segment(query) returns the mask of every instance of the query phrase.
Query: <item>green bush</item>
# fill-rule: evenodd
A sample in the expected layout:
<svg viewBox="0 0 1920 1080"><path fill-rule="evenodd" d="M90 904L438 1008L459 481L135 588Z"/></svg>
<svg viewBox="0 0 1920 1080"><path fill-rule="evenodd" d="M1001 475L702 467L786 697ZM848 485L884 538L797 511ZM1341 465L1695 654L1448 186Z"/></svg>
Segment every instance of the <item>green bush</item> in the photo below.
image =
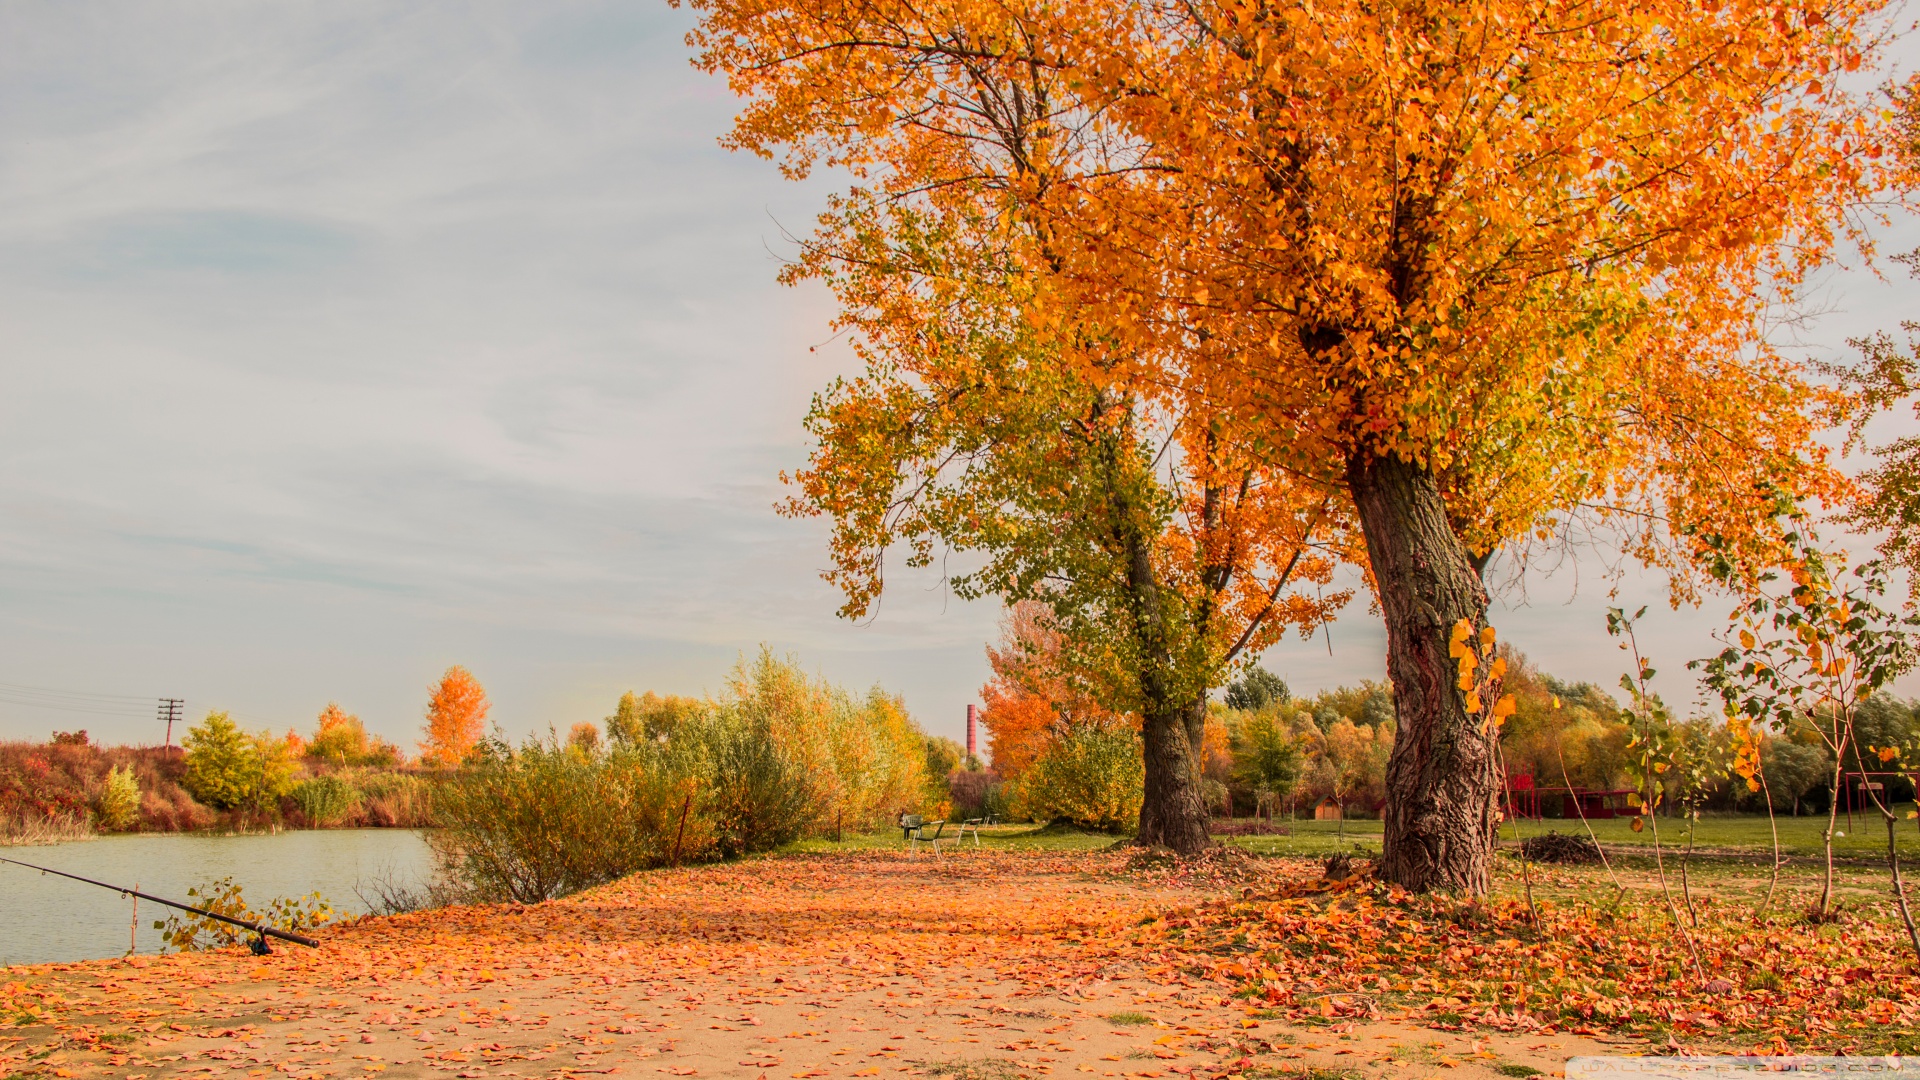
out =
<svg viewBox="0 0 1920 1080"><path fill-rule="evenodd" d="M436 792L434 845L443 880L474 895L534 902L592 886L650 866L767 851L814 833L870 827L928 800L927 741L898 700L875 690L859 701L763 649L755 660L740 663L719 701L627 696L608 724L607 745L565 744L555 735L514 748L492 741Z"/></svg>
<svg viewBox="0 0 1920 1080"><path fill-rule="evenodd" d="M822 793L814 775L774 736L771 720L730 709L711 717L700 734L708 767L708 789L703 805L714 823L718 853L724 857L769 850L799 839L818 819Z"/></svg>
<svg viewBox="0 0 1920 1080"><path fill-rule="evenodd" d="M1138 735L1122 725L1088 725L1075 728L1047 749L1018 781L1018 803L1025 815L1042 821L1061 820L1108 831L1125 832L1136 828L1144 791L1144 769Z"/></svg>
<svg viewBox="0 0 1920 1080"><path fill-rule="evenodd" d="M249 734L239 729L224 712L211 712L202 723L191 728L182 742L186 749L184 786L197 800L217 810L257 809L269 805L291 788L292 758L286 743L265 734Z"/></svg>
<svg viewBox="0 0 1920 1080"><path fill-rule="evenodd" d="M323 827L336 823L354 813L359 807L359 794L353 786L334 776L322 776L303 781L292 788L291 797L312 826Z"/></svg>
<svg viewBox="0 0 1920 1080"><path fill-rule="evenodd" d="M438 793L435 810L441 829L430 838L442 876L474 896L532 903L597 885L641 869L704 856L715 847L709 816L703 806L699 756L669 747L629 746L604 754L587 754L554 740L533 740L516 749L499 742L484 743L460 773L448 779Z"/></svg>
<svg viewBox="0 0 1920 1080"><path fill-rule="evenodd" d="M333 920L336 914L329 903L316 893L300 898L276 898L262 911L254 911L248 905L238 884L228 877L187 890L187 895L195 906L228 917L247 920L292 933L307 933ZM239 944L254 935L248 930L199 914L180 912L153 923L154 928L162 931L163 947L183 952L204 950Z"/></svg>
<svg viewBox="0 0 1920 1080"><path fill-rule="evenodd" d="M136 777L131 766L115 766L106 776L94 807L96 826L107 831L122 831L138 825L141 794Z"/></svg>

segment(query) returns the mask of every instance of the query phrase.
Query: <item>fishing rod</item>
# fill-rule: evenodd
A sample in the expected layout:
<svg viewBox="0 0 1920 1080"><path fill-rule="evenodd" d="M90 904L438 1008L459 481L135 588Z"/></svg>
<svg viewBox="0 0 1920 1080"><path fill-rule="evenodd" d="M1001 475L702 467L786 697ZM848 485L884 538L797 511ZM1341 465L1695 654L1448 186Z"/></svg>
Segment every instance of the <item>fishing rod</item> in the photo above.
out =
<svg viewBox="0 0 1920 1080"><path fill-rule="evenodd" d="M113 885L85 877L0 856L0 863L7 863L83 882L135 897L237 926L257 933L260 937L248 945L256 955L266 955L271 953L265 938L272 937L314 948L319 947L320 942L313 938L278 929L256 921L242 919L184 904L128 888Z"/></svg>

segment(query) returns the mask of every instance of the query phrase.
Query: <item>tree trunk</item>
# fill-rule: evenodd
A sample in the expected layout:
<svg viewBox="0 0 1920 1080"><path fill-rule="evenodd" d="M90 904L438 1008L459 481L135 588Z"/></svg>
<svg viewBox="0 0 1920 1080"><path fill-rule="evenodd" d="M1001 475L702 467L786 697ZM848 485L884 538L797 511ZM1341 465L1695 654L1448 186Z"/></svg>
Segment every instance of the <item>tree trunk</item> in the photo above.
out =
<svg viewBox="0 0 1920 1080"><path fill-rule="evenodd" d="M1348 464L1348 483L1367 545L1369 560L1388 634L1388 672L1394 692L1397 731L1387 767L1383 852L1378 873L1386 880L1415 891L1448 890L1480 895L1488 891L1499 791L1495 740L1483 732L1484 714L1466 714L1449 645L1452 626L1464 618L1477 632L1486 625L1487 594L1468 552L1453 533L1432 471L1393 456L1356 455Z"/></svg>
<svg viewBox="0 0 1920 1080"><path fill-rule="evenodd" d="M1126 482L1123 450L1111 439L1100 445L1114 548L1125 566L1125 593L1136 659L1143 745L1144 787L1137 840L1140 844L1165 846L1183 855L1198 854L1210 843L1207 815L1200 787L1200 753L1206 706L1205 692L1196 700L1186 700L1175 671L1175 660L1153 548L1156 528L1132 495L1135 485Z"/></svg>
<svg viewBox="0 0 1920 1080"><path fill-rule="evenodd" d="M1139 843L1167 847L1185 855L1196 854L1210 845L1208 818L1200 781L1200 747L1189 738L1196 710L1203 724L1206 705L1204 700L1183 709L1148 706L1142 716L1145 781L1138 836Z"/></svg>

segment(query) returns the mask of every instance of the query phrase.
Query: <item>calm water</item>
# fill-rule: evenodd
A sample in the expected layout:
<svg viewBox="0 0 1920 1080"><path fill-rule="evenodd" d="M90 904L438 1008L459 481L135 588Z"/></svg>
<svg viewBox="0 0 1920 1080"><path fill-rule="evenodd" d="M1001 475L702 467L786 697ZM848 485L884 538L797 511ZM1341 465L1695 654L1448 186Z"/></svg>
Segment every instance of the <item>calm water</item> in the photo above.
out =
<svg viewBox="0 0 1920 1080"><path fill-rule="evenodd" d="M229 876L242 886L248 903L257 910L276 897L319 893L343 913L365 912L355 886L383 878L417 885L428 877L431 862L426 844L415 831L367 829L288 832L249 836L129 835L39 847L0 847L0 857L15 858L188 903L187 889ZM68 961L124 955L128 950L133 901L105 889L0 863L0 965ZM171 911L143 900L138 910L138 952L158 952L161 944L153 923Z"/></svg>

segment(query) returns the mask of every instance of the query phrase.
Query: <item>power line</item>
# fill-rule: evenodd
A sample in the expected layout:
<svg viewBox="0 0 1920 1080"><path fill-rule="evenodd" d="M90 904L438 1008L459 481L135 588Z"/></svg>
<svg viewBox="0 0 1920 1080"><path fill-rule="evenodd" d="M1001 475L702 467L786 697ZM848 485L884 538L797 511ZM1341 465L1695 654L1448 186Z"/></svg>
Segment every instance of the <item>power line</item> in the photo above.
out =
<svg viewBox="0 0 1920 1080"><path fill-rule="evenodd" d="M19 692L68 698L99 700L114 700L128 702L145 702L153 700L147 696L114 694L86 691L75 691L0 682L0 691Z"/></svg>
<svg viewBox="0 0 1920 1080"><path fill-rule="evenodd" d="M156 697L61 689L0 681L0 708L12 706L19 710L48 711L106 718L142 720L151 718L168 725L170 746L172 724L187 719L189 699L174 697ZM279 727L285 721L248 714L229 709L217 710L242 723ZM203 707L196 703L192 711L198 711Z"/></svg>
<svg viewBox="0 0 1920 1080"><path fill-rule="evenodd" d="M95 692L75 691L0 682L0 703L32 709L115 717L134 717L148 715L153 698Z"/></svg>

